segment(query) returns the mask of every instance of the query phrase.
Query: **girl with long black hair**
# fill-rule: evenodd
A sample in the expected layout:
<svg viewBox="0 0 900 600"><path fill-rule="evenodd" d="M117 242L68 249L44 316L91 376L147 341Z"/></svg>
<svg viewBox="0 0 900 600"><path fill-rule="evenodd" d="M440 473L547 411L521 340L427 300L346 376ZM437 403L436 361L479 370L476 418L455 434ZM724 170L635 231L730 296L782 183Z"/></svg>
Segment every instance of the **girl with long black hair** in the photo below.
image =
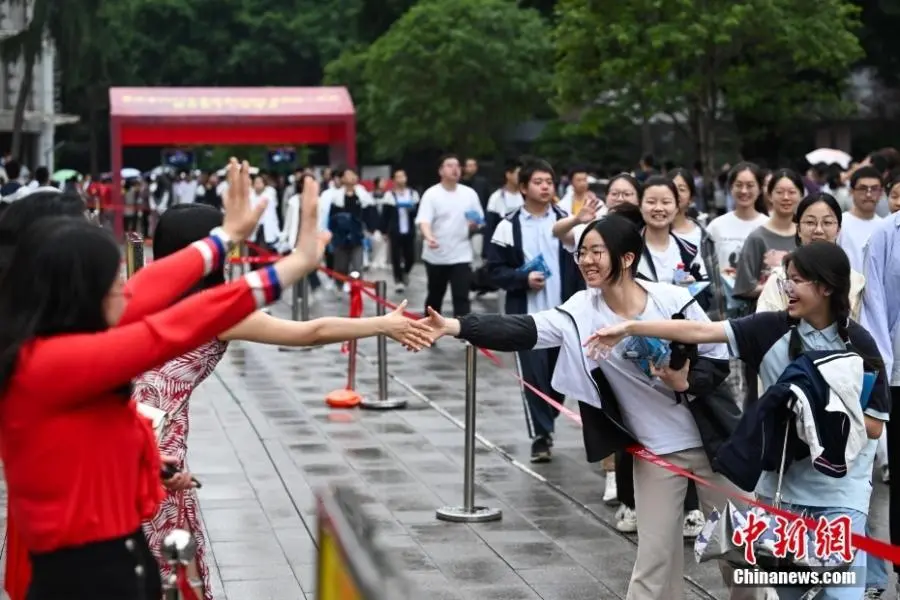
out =
<svg viewBox="0 0 900 600"><path fill-rule="evenodd" d="M248 166L232 160L225 222L205 239L141 271L126 291L121 275L119 246L108 232L80 219L58 217L43 219L29 227L19 239L0 286L0 449L7 479L9 508L33 562L29 600L157 600L161 595L161 579L140 527L156 510L162 495L161 462L151 427L130 398L132 379L157 365L182 354L237 324L252 312L278 298L281 290L314 269L321 253L317 237L317 202L303 208L311 224L304 229L297 251L267 269L253 272L240 280L176 301L202 277L222 267L231 247L253 233L263 208L250 209Z"/></svg>
<svg viewBox="0 0 900 600"><path fill-rule="evenodd" d="M865 534L872 486L871 477L877 442L889 417L891 403L887 387L887 380L876 343L868 332L850 318L851 265L844 251L832 242L816 241L798 248L785 259L786 278L782 287L788 299L787 311L755 313L746 317L720 322L631 320L599 328L586 342L589 354L605 353L629 336L649 336L691 344L727 343L732 355L748 364L758 373L766 390L775 384L789 365L806 352L851 350L863 358L852 366L854 371L841 373L845 381L860 383L864 378L864 370L877 372L871 396L862 408L862 431L851 431L848 435L858 434L859 450L841 477L826 474L811 460L795 460L784 474L781 499L786 510L816 518L849 517L853 533ZM864 578L860 577L856 587L826 587L818 598L822 600L859 600L864 592ZM773 501L779 478L779 472L764 471L758 481L755 494L768 504ZM799 599L806 590L799 588L782 588L778 590L780 600ZM867 559L865 552L856 552L853 565L860 573L866 569ZM858 396L851 401L861 402Z"/></svg>
<svg viewBox="0 0 900 600"><path fill-rule="evenodd" d="M590 331L631 318L658 319L682 313L686 318L708 323L708 319L684 288L664 283L649 282L637 278L637 266L644 246L640 232L627 218L611 215L589 224L577 245L576 260L589 290L578 292L560 307L529 315L497 315L475 314L448 320L430 308L427 321L440 335L453 335L480 347L508 351L558 347L560 352L552 380L553 389L569 398L578 398L587 460L594 463L637 442L678 465L725 488L736 488L712 469L697 426L685 402L678 402L678 394L687 393L701 398L710 395L727 377L727 351L724 343L700 346L697 360L678 369L656 369L621 354L598 362L586 356L581 344ZM689 481L643 461L637 461L634 470L638 542L637 555L626 600L682 600L684 596L683 505ZM724 504L724 496L714 489L697 489L705 510ZM757 598L758 591L750 588L732 588L731 598ZM731 569L722 562L720 566L726 586L731 587Z"/></svg>

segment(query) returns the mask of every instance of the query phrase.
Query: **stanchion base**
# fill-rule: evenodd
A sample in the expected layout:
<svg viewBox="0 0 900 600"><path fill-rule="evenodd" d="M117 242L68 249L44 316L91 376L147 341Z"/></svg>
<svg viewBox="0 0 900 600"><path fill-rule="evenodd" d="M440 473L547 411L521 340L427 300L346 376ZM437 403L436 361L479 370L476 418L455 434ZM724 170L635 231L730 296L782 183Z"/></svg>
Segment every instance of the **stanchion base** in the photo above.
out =
<svg viewBox="0 0 900 600"><path fill-rule="evenodd" d="M344 389L340 389L331 392L327 395L325 400L327 405L333 408L354 408L360 405L363 400L362 396L357 392L353 390Z"/></svg>
<svg viewBox="0 0 900 600"><path fill-rule="evenodd" d="M404 399L391 399L389 398L384 400L363 398L360 404L360 408L372 410L382 410L403 409L407 407L407 401Z"/></svg>
<svg viewBox="0 0 900 600"><path fill-rule="evenodd" d="M441 521L463 523L476 523L496 521L502 519L502 510L487 507L475 506L471 512L462 507L442 507L436 511L436 518Z"/></svg>

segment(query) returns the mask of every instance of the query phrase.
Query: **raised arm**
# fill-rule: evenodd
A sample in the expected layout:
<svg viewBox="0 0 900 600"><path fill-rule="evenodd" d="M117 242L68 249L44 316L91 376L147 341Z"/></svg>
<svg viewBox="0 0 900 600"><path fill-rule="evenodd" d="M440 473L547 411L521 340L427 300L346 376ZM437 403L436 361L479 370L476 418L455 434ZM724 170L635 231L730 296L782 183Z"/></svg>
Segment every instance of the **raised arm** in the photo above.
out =
<svg viewBox="0 0 900 600"><path fill-rule="evenodd" d="M649 321L627 321L611 326L603 328L592 334L584 344L589 347L600 346L611 348L620 342L623 338L631 336L652 337L694 345L727 343L729 341L726 329L727 321L709 322L702 322L691 320L651 320Z"/></svg>
<svg viewBox="0 0 900 600"><path fill-rule="evenodd" d="M590 194L579 212L573 215L557 220L552 229L552 233L556 238L560 239L564 246L571 251L575 251L578 241L573 230L579 225L586 225L596 219L598 211L600 207L600 201L595 195Z"/></svg>

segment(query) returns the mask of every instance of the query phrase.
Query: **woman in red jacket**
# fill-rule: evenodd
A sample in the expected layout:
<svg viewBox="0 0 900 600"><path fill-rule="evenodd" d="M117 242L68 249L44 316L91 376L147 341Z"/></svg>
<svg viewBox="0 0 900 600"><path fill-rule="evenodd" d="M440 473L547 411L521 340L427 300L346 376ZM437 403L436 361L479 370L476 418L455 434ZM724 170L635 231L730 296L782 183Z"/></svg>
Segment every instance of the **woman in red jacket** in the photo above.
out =
<svg viewBox="0 0 900 600"><path fill-rule="evenodd" d="M26 197L8 205L6 210L0 215L0 279L6 269L21 232L41 218L56 216L66 216L83 219L86 212L86 204L77 194L63 194L58 191L42 191L30 194ZM27 589L31 576L30 561L27 548L23 544L12 519L7 510L6 529L6 538L4 546L5 569L4 588L10 600L25 600Z"/></svg>
<svg viewBox="0 0 900 600"><path fill-rule="evenodd" d="M250 208L248 166L231 163L225 222L207 238L141 271L128 290L136 296L129 303L120 274L120 249L108 232L77 219L47 218L31 226L19 240L0 288L0 447L7 480L10 512L33 561L29 600L157 600L161 595L160 577L141 530L141 522L154 514L162 495L160 459L148 421L140 417L130 396L132 378L205 342L279 297L282 287L295 283L315 268L321 252L315 235L301 235L297 251L272 266L172 304L206 274L222 267L230 247L253 233L264 206ZM304 206L304 215L316 220L317 206Z"/></svg>

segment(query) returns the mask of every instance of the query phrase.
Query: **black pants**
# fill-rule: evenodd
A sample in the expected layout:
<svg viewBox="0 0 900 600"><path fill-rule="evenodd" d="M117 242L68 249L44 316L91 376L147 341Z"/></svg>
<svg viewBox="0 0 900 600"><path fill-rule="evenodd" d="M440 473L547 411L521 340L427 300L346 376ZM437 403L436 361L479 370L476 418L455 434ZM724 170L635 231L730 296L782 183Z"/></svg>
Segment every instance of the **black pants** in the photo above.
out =
<svg viewBox="0 0 900 600"><path fill-rule="evenodd" d="M891 387L891 419L886 423L887 433L888 463L890 475L889 490L889 511L890 541L892 545L900 545L900 387ZM900 575L900 564L894 564L894 571Z"/></svg>
<svg viewBox="0 0 900 600"><path fill-rule="evenodd" d="M45 553L32 555L32 578L26 600L159 600L162 595L162 585L158 566L151 553L142 530L128 536ZM138 565L142 574L137 574Z"/></svg>
<svg viewBox="0 0 900 600"><path fill-rule="evenodd" d="M427 278L427 293L425 305L440 313L448 283L451 289L454 317L466 316L471 311L469 298L470 284L472 276L470 263L460 263L449 265L436 265L425 262Z"/></svg>
<svg viewBox="0 0 900 600"><path fill-rule="evenodd" d="M415 236L413 232L406 234L398 234L390 236L390 254L393 271L393 275L395 284L406 283L406 279L414 264L415 260Z"/></svg>
<svg viewBox="0 0 900 600"><path fill-rule="evenodd" d="M564 395L560 394L553 389L550 382L559 354L559 348L544 349L516 352L518 366L522 379L561 404L564 402ZM526 425L530 439L548 436L554 432L554 423L559 411L529 389L523 386L523 399L525 406Z"/></svg>
<svg viewBox="0 0 900 600"><path fill-rule="evenodd" d="M621 451L616 454L616 468L615 475L616 479L617 495L620 502L632 510L635 508L634 489L634 478L633 474L634 462L633 455L625 451ZM684 503L684 509L686 513L690 511L699 509L699 500L695 482L690 479Z"/></svg>

